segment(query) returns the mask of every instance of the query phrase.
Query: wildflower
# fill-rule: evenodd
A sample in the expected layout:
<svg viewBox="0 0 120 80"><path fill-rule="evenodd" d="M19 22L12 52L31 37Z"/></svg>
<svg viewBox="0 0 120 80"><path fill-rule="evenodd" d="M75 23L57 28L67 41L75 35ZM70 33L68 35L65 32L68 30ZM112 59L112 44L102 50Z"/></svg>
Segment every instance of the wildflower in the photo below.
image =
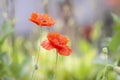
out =
<svg viewBox="0 0 120 80"><path fill-rule="evenodd" d="M118 6L120 5L120 0L107 0L107 3L108 5L113 7Z"/></svg>
<svg viewBox="0 0 120 80"><path fill-rule="evenodd" d="M81 32L80 32L83 38L84 37L87 41L91 42L91 34L93 29L91 25L86 25L81 28Z"/></svg>
<svg viewBox="0 0 120 80"><path fill-rule="evenodd" d="M59 54L65 56L69 56L72 50L70 50L72 49L68 47L67 44L69 41L66 37L56 32L50 32L47 37L49 39L44 41L41 43L41 46L47 50L50 50L55 48L58 52Z"/></svg>
<svg viewBox="0 0 120 80"><path fill-rule="evenodd" d="M36 12L33 12L30 17L29 20L36 24L40 26L49 26L50 27L54 25L55 24L55 20L50 17L46 14L40 14Z"/></svg>
<svg viewBox="0 0 120 80"><path fill-rule="evenodd" d="M107 47L104 47L103 49L103 53L106 54L108 54L108 50Z"/></svg>

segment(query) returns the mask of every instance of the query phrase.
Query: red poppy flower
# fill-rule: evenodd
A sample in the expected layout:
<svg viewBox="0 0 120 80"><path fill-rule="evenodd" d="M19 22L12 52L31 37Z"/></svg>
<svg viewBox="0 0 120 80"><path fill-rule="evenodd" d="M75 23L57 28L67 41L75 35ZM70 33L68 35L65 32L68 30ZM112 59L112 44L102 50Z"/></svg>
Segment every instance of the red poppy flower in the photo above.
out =
<svg viewBox="0 0 120 80"><path fill-rule="evenodd" d="M87 41L91 41L91 34L93 29L91 25L86 25L81 28L81 32L80 32L83 38L84 37Z"/></svg>
<svg viewBox="0 0 120 80"><path fill-rule="evenodd" d="M115 6L120 5L120 0L107 0L107 4L113 7Z"/></svg>
<svg viewBox="0 0 120 80"><path fill-rule="evenodd" d="M43 45L41 46L47 50L50 50L55 48L58 52L59 54L65 56L69 56L72 50L67 46L67 44L69 40L64 36L56 32L53 32L49 33L47 37L49 39L44 41L43 41L41 45Z"/></svg>
<svg viewBox="0 0 120 80"><path fill-rule="evenodd" d="M36 24L40 26L49 26L50 27L54 25L55 23L54 19L53 19L46 14L40 14L36 12L33 12L30 17L29 20Z"/></svg>

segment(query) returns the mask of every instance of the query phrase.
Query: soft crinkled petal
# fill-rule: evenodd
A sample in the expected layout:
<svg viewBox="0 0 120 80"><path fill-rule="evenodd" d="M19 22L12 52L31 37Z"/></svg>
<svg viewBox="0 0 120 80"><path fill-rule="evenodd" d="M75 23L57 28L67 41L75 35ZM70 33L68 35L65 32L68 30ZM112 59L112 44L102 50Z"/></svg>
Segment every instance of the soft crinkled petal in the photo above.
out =
<svg viewBox="0 0 120 80"><path fill-rule="evenodd" d="M39 25L39 22L38 17L40 16L37 12L33 12L30 17L29 20L38 25Z"/></svg>
<svg viewBox="0 0 120 80"><path fill-rule="evenodd" d="M63 56L69 56L72 51L68 46L66 46L60 49L58 49L58 53Z"/></svg>
<svg viewBox="0 0 120 80"><path fill-rule="evenodd" d="M62 47L67 44L69 40L67 39L68 38L56 32L50 32L47 37L50 42L54 47L59 48L57 47Z"/></svg>
<svg viewBox="0 0 120 80"><path fill-rule="evenodd" d="M50 50L54 48L50 43L48 40L46 40L42 42L41 45L41 46L47 50Z"/></svg>
<svg viewBox="0 0 120 80"><path fill-rule="evenodd" d="M40 25L42 26L46 26L51 27L55 24L55 20L50 17L46 14L42 14L40 20Z"/></svg>
<svg viewBox="0 0 120 80"><path fill-rule="evenodd" d="M29 20L34 23L40 26L46 26L51 27L55 24L55 20L52 18L48 16L50 15L44 14L40 14L36 12L33 12L30 17Z"/></svg>

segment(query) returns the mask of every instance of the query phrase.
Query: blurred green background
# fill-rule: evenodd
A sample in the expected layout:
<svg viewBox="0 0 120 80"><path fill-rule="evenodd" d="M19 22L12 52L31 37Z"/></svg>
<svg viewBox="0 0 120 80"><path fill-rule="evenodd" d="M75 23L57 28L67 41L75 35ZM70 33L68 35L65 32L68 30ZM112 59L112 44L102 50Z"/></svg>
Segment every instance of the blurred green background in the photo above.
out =
<svg viewBox="0 0 120 80"><path fill-rule="evenodd" d="M120 1L118 0L73 0L17 0L1 0L0 3L0 60L0 80L120 80L120 55L119 57L120 51L120 20L119 16L120 14L119 9ZM37 12L43 13L47 13L57 21L54 27L50 28L43 27L43 31L42 33L43 41L46 37L48 32L54 31L59 32L67 36L70 40L69 46L72 48L72 52L70 56L58 56L57 68L55 68L56 57L55 50L48 51L42 48L39 52L40 42L40 28L36 25L32 23L28 20L32 12ZM107 48L108 52L106 55L102 50L104 47ZM38 64L37 65L37 70L35 62L39 54ZM55 78L53 79L54 74ZM33 73L33 78L32 76Z"/></svg>

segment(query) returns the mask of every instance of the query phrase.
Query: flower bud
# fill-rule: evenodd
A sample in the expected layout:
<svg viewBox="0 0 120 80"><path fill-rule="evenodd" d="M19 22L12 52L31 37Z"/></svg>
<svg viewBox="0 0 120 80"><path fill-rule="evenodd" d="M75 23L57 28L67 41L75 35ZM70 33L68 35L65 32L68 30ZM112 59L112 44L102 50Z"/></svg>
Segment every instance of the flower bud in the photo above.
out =
<svg viewBox="0 0 120 80"><path fill-rule="evenodd" d="M102 50L105 55L106 53L107 55L108 51L107 47L104 47L103 50Z"/></svg>
<svg viewBox="0 0 120 80"><path fill-rule="evenodd" d="M112 69L118 74L120 74L120 67L118 66L116 66Z"/></svg>

